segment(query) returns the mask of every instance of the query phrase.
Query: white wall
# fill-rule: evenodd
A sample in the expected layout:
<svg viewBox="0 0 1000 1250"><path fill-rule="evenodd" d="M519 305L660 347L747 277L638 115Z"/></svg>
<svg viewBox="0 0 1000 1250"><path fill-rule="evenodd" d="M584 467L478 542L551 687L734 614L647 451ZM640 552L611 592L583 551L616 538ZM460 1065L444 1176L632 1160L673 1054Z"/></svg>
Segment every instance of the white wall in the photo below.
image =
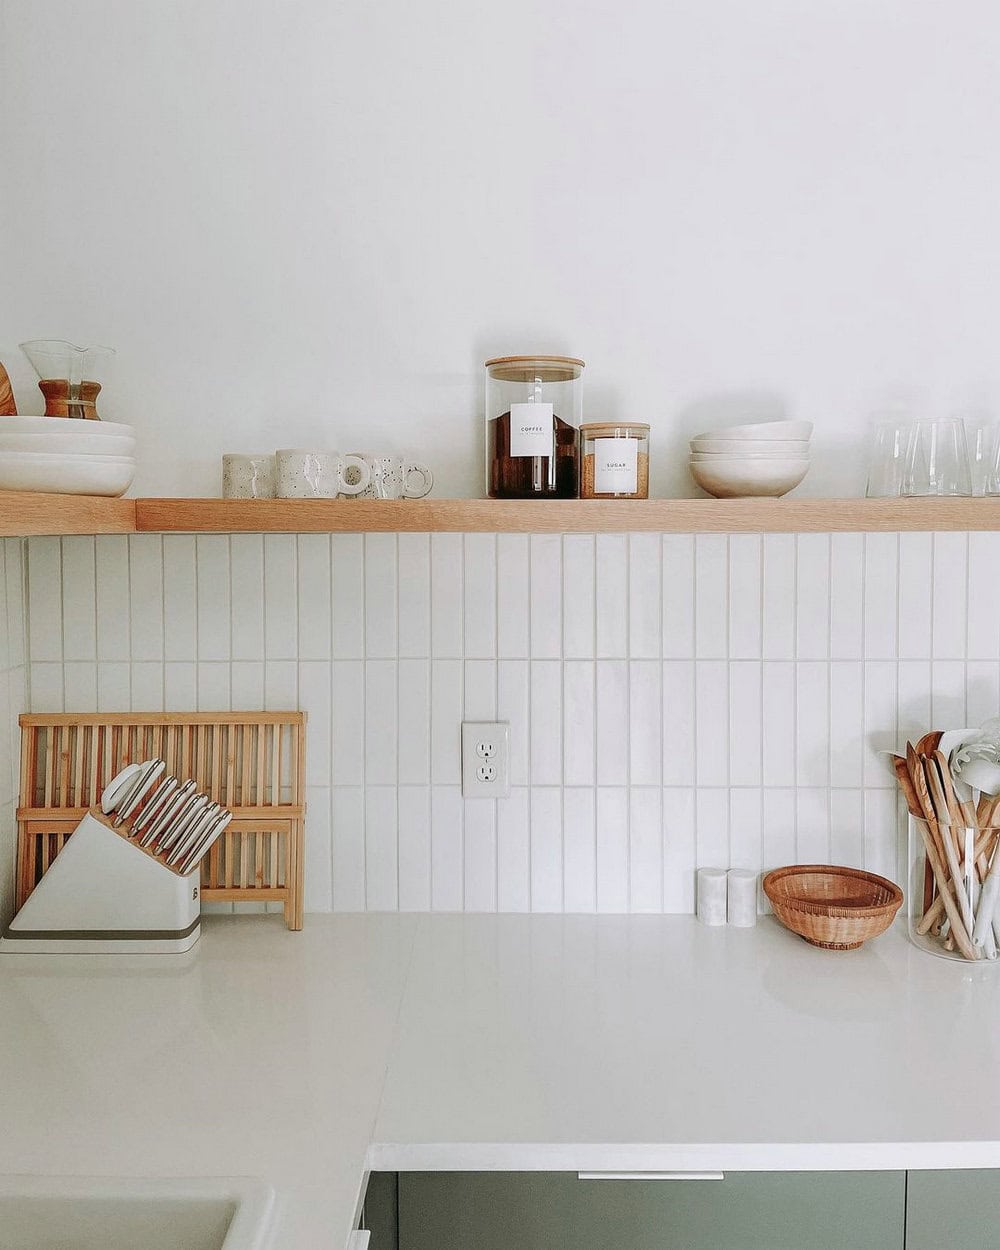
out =
<svg viewBox="0 0 1000 1250"><path fill-rule="evenodd" d="M293 6L264 0L4 0L0 72L10 133L3 150L3 225L12 253L2 271L0 358L14 365L21 406L38 412L40 398L14 346L25 337L58 336L117 345L121 368L102 405L106 416L135 422L142 434L141 492L214 493L219 452L317 441L392 446L421 453L439 468L440 494L480 494L480 364L489 352L569 350L588 359L588 415L645 418L654 424L654 491L692 493L683 463L684 436L718 416L784 408L817 421L817 463L803 493L857 493L866 412L892 394L908 394L929 411L988 404L997 396L1000 281L1000 172L998 168L1000 12L993 0L517 0L491 5L459 0L306 0Z"/></svg>

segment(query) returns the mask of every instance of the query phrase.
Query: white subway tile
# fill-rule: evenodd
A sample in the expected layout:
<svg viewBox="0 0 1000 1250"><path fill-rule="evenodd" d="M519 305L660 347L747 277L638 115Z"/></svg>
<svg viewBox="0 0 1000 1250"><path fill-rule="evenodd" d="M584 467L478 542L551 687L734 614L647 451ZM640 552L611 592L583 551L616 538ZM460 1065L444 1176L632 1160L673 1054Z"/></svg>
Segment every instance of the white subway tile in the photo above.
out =
<svg viewBox="0 0 1000 1250"><path fill-rule="evenodd" d="M720 788L699 788L696 792L696 823L697 832L696 845L697 867L729 868L729 790Z"/></svg>
<svg viewBox="0 0 1000 1250"><path fill-rule="evenodd" d="M928 533L900 533L899 538L898 601L898 655L900 659L929 659L931 654L932 600L933 578L932 535Z"/></svg>
<svg viewBox="0 0 1000 1250"><path fill-rule="evenodd" d="M796 688L795 665L783 662L764 662L762 678L762 718L763 782L765 786L790 786L796 781Z"/></svg>
<svg viewBox="0 0 1000 1250"><path fill-rule="evenodd" d="M590 661L567 661L563 666L563 779L566 786L589 786L595 784L595 680L594 663Z"/></svg>
<svg viewBox="0 0 1000 1250"><path fill-rule="evenodd" d="M629 901L628 824L628 790L624 787L599 787L596 792L597 896L597 909L599 913L627 913Z"/></svg>
<svg viewBox="0 0 1000 1250"><path fill-rule="evenodd" d="M264 637L265 592L264 575L264 536L257 534L235 534L230 536L230 558L232 611L231 632L232 657L234 661L261 661L265 658ZM328 656L330 641L328 633L323 659Z"/></svg>
<svg viewBox="0 0 1000 1250"><path fill-rule="evenodd" d="M464 610L464 652L467 657L489 659L497 655L497 601L496 597L497 577L497 535L473 533L464 535L464 575L463 580Z"/></svg>
<svg viewBox="0 0 1000 1250"><path fill-rule="evenodd" d="M801 660L827 659L829 653L830 599L830 540L827 534L802 533L797 535L796 554L796 656Z"/></svg>
<svg viewBox="0 0 1000 1250"><path fill-rule="evenodd" d="M668 787L663 790L663 911L669 914L692 914L695 908L696 831L695 824L695 790L690 787Z"/></svg>
<svg viewBox="0 0 1000 1250"><path fill-rule="evenodd" d="M330 708L332 743L332 781L335 786L361 785L364 781L364 758L366 711L365 704L365 674L363 661L333 661L331 673L332 697ZM312 725L307 723L307 739L312 733Z"/></svg>
<svg viewBox="0 0 1000 1250"><path fill-rule="evenodd" d="M899 834L897 811L897 794L894 790L880 789L863 791L863 864L865 869L896 881L904 881L902 865L897 858L897 841Z"/></svg>
<svg viewBox="0 0 1000 1250"><path fill-rule="evenodd" d="M464 802L464 910L468 912L492 912L497 910L497 871L496 800L486 799L471 799Z"/></svg>
<svg viewBox="0 0 1000 1250"><path fill-rule="evenodd" d="M335 534L332 538L332 613L333 655L335 659L355 659L364 657L365 579L363 536L359 534Z"/></svg>
<svg viewBox="0 0 1000 1250"><path fill-rule="evenodd" d="M695 608L696 652L699 659L721 659L726 657L728 652L728 537L720 534L698 534L695 539Z"/></svg>
<svg viewBox="0 0 1000 1250"><path fill-rule="evenodd" d="M661 740L662 709L661 704L661 667L659 661L633 660L629 666L629 711L630 781L633 786L659 786L661 782L662 747Z"/></svg>
<svg viewBox="0 0 1000 1250"><path fill-rule="evenodd" d="M618 658L627 656L628 636L627 536L620 534L597 534L595 542L595 635L597 656L603 658Z"/></svg>
<svg viewBox="0 0 1000 1250"><path fill-rule="evenodd" d="M676 661L663 662L663 754L662 773L663 785L688 786L693 784L695 776L695 710L694 661Z"/></svg>
<svg viewBox="0 0 1000 1250"><path fill-rule="evenodd" d="M967 654L970 659L994 660L1000 656L1000 580L992 572L1000 567L1000 532L973 532L968 535L969 548L968 555L970 576L969 605L967 629Z"/></svg>
<svg viewBox="0 0 1000 1250"><path fill-rule="evenodd" d="M530 561L530 631L531 657L537 659L551 659L560 657L562 640L562 590L561 537L554 534L531 534L529 543Z"/></svg>
<svg viewBox="0 0 1000 1250"><path fill-rule="evenodd" d="M666 659L685 659L694 657L694 535L664 534L662 538L662 622L663 626L662 653Z"/></svg>
<svg viewBox="0 0 1000 1250"><path fill-rule="evenodd" d="M136 534L129 537L130 631L130 652L132 661L163 661L163 579L162 536L157 534Z"/></svg>
<svg viewBox="0 0 1000 1250"><path fill-rule="evenodd" d="M197 710L197 665L193 662L170 661L164 664L164 710L172 712L188 712Z"/></svg>
<svg viewBox="0 0 1000 1250"><path fill-rule="evenodd" d="M399 910L409 912L425 912L431 909L430 866L430 789L425 786L400 785L399 790L398 817L398 870Z"/></svg>
<svg viewBox="0 0 1000 1250"><path fill-rule="evenodd" d="M525 786L512 787L509 798L498 801L497 808L498 909L502 912L529 912L531 907L530 846L530 817L528 791Z"/></svg>
<svg viewBox="0 0 1000 1250"><path fill-rule="evenodd" d="M432 656L442 658L462 657L463 643L463 547L461 534L435 533L431 535L431 610Z"/></svg>
<svg viewBox="0 0 1000 1250"><path fill-rule="evenodd" d="M95 662L66 661L63 666L64 703L66 710L75 713L97 712L97 670ZM37 707L37 699L33 699L34 710L59 710ZM42 666L33 666L32 676L35 676L34 669Z"/></svg>
<svg viewBox="0 0 1000 1250"><path fill-rule="evenodd" d="M945 660L964 659L966 654L966 627L967 605L971 589L967 583L967 564L968 546L967 535L963 533L940 532L934 534L932 657Z"/></svg>
<svg viewBox="0 0 1000 1250"><path fill-rule="evenodd" d="M436 786L432 787L431 862L431 907L434 912L462 911L463 907L464 877L463 852L463 803L459 786Z"/></svg>
<svg viewBox="0 0 1000 1250"><path fill-rule="evenodd" d="M563 571L563 655L568 659L592 659L595 654L595 621L596 611L595 568L595 540L593 535L570 534L563 537L562 567Z"/></svg>
<svg viewBox="0 0 1000 1250"><path fill-rule="evenodd" d="M551 660L532 660L530 668L531 691L530 770L532 786L562 785L562 664Z"/></svg>
<svg viewBox="0 0 1000 1250"><path fill-rule="evenodd" d="M397 848L397 792L395 786L370 786L365 793L365 838L366 890L365 903L367 911L394 911L398 909Z"/></svg>
<svg viewBox="0 0 1000 1250"><path fill-rule="evenodd" d="M655 659L660 657L662 642L661 609L662 604L660 535L653 533L637 533L629 536L629 591L628 608L629 630L629 654L634 659Z"/></svg>
<svg viewBox="0 0 1000 1250"><path fill-rule="evenodd" d="M234 661L231 666L231 706L234 711L251 711L263 709L265 705L264 684L264 663L260 661Z"/></svg>
<svg viewBox="0 0 1000 1250"><path fill-rule="evenodd" d="M728 784L728 737L726 728L729 723L728 666L724 661L698 661L695 666L696 712L696 776L698 786L724 786Z"/></svg>
<svg viewBox="0 0 1000 1250"><path fill-rule="evenodd" d="M332 877L334 910L340 912L364 912L366 900L365 865L364 790L359 787L345 787L335 786L332 791ZM311 830L307 820L307 841Z"/></svg>
<svg viewBox="0 0 1000 1250"><path fill-rule="evenodd" d="M61 550L59 537L34 537L28 540L28 602L29 648L32 663L47 662L60 662L63 658L62 621ZM127 632L127 600L124 621ZM125 568L125 583L127 589L127 562Z"/></svg>
<svg viewBox="0 0 1000 1250"><path fill-rule="evenodd" d="M829 695L829 666L826 662L806 661L796 665L796 785L817 787L829 785L830 730Z"/></svg>
<svg viewBox="0 0 1000 1250"><path fill-rule="evenodd" d="M229 710L231 697L230 682L230 665L223 661L208 661L197 663L197 686L198 696L197 711L204 712L224 711Z"/></svg>
<svg viewBox="0 0 1000 1250"><path fill-rule="evenodd" d="M796 555L795 536L790 534L767 534L763 541L763 657L767 660L792 660L795 654Z"/></svg>
<svg viewBox="0 0 1000 1250"><path fill-rule="evenodd" d="M563 895L565 911L571 913L592 913L596 911L596 827L595 792L593 788L570 787L564 789L563 808Z"/></svg>
<svg viewBox="0 0 1000 1250"><path fill-rule="evenodd" d="M888 661L870 661L865 664L865 763L864 778L865 786L895 788L896 779L891 765L881 752L898 750L898 735L896 719L897 679L896 665Z"/></svg>
<svg viewBox="0 0 1000 1250"><path fill-rule="evenodd" d="M163 682L163 662L146 661L131 664L131 710L137 712L154 712L162 710L164 701Z"/></svg>
<svg viewBox="0 0 1000 1250"><path fill-rule="evenodd" d="M6 596L6 617L8 632L8 660L12 668L20 667L25 661L25 612L26 600L24 590L24 547L21 539L7 539L5 545L4 589Z"/></svg>
<svg viewBox="0 0 1000 1250"><path fill-rule="evenodd" d="M864 538L862 534L836 533L831 536L830 598L831 602L831 619L830 656L835 659L860 659L863 655L863 618Z"/></svg>
<svg viewBox="0 0 1000 1250"><path fill-rule="evenodd" d="M762 805L762 791L758 788L738 787L729 790L730 867L760 872L763 852Z"/></svg>
<svg viewBox="0 0 1000 1250"><path fill-rule="evenodd" d="M1000 666L997 662L976 661L966 664L966 713L967 723L971 726L979 726L986 720L1000 715Z"/></svg>
<svg viewBox="0 0 1000 1250"><path fill-rule="evenodd" d="M398 644L400 657L415 658L427 657L430 652L430 534L401 533L397 537Z"/></svg>
<svg viewBox="0 0 1000 1250"><path fill-rule="evenodd" d="M461 785L461 727L463 703L463 666L461 660L433 660L431 667L431 757L432 779L436 788L446 785Z"/></svg>
<svg viewBox="0 0 1000 1250"><path fill-rule="evenodd" d="M365 667L365 780L368 786L378 785L395 786L397 782L397 667L395 660L367 660Z"/></svg>
<svg viewBox="0 0 1000 1250"><path fill-rule="evenodd" d="M505 660L498 663L498 719L510 723L510 769L512 786L523 786L529 784L530 700L529 665L526 660Z"/></svg>
<svg viewBox="0 0 1000 1250"><path fill-rule="evenodd" d="M742 661L729 664L729 783L733 786L760 786L762 777L762 666L760 662Z"/></svg>
<svg viewBox="0 0 1000 1250"><path fill-rule="evenodd" d="M95 539L89 536L72 536L62 539L62 613L63 655L65 660L96 661L96 592Z"/></svg>
<svg viewBox="0 0 1000 1250"><path fill-rule="evenodd" d="M307 786L306 791L309 836L305 840L304 887L304 910L308 913L328 913L333 909L332 865L331 791L327 788L319 786Z"/></svg>
<svg viewBox="0 0 1000 1250"><path fill-rule="evenodd" d="M762 794L763 820L763 871L796 863L796 821L795 790L786 788L776 789L765 789ZM765 910L770 910L765 898Z"/></svg>
<svg viewBox="0 0 1000 1250"><path fill-rule="evenodd" d="M898 572L898 534L881 532L865 534L865 657L873 660L894 658L897 653L897 594Z"/></svg>
<svg viewBox="0 0 1000 1250"><path fill-rule="evenodd" d="M498 719L496 710L497 702L497 673L496 662L489 660L466 660L464 666L464 704L463 719L470 721L482 720L491 721Z"/></svg>
<svg viewBox="0 0 1000 1250"><path fill-rule="evenodd" d="M628 781L628 666L625 660L598 660L596 664L596 758L597 780L599 785L625 785Z"/></svg>
<svg viewBox="0 0 1000 1250"><path fill-rule="evenodd" d="M939 660L931 664L931 712L933 725L928 728L942 729L963 728L967 723L965 688L966 677L964 664L960 661Z"/></svg>
<svg viewBox="0 0 1000 1250"><path fill-rule="evenodd" d="M559 788L533 786L530 792L531 850L531 892L533 912L561 912L563 908L562 802L562 792Z"/></svg>
<svg viewBox="0 0 1000 1250"><path fill-rule="evenodd" d="M633 786L630 790L629 837L629 909L632 913L661 912L663 903L662 886L663 875L662 794L660 789Z"/></svg>
<svg viewBox="0 0 1000 1250"><path fill-rule="evenodd" d="M398 650L397 617L397 558L396 535L391 533L369 533L364 535L364 553L365 653L368 658L395 658Z"/></svg>
<svg viewBox="0 0 1000 1250"><path fill-rule="evenodd" d="M265 710L278 711L296 710L298 706L298 665L293 661L269 661L265 661L264 672Z"/></svg>
<svg viewBox="0 0 1000 1250"><path fill-rule="evenodd" d="M530 649L529 631L530 589L528 536L520 534L500 534L497 541L497 581L498 655L503 658L523 659L528 657Z"/></svg>
<svg viewBox="0 0 1000 1250"><path fill-rule="evenodd" d="M97 680L98 688L98 701L97 710L103 712L127 712L130 708L130 665L125 662L107 662L98 664Z"/></svg>
<svg viewBox="0 0 1000 1250"><path fill-rule="evenodd" d="M863 792L859 789L832 789L829 796L830 809L830 862L853 867L862 867L865 859L864 844L864 821Z"/></svg>
<svg viewBox="0 0 1000 1250"><path fill-rule="evenodd" d="M306 753L305 768L309 783L315 785L328 785L331 781L331 759L333 752L333 733L331 715L331 688L332 676L330 663L319 661L305 661L299 663L298 707L307 713ZM355 714L354 732L362 736L361 717ZM372 713L370 707L366 709L365 724ZM394 691L392 701L392 714L396 713Z"/></svg>
<svg viewBox="0 0 1000 1250"><path fill-rule="evenodd" d="M229 550L228 536L223 535L198 535L196 539L196 559L198 598L197 625L198 661L225 661L231 658L230 626L231 616Z"/></svg>
<svg viewBox="0 0 1000 1250"><path fill-rule="evenodd" d="M330 660L332 648L332 554L330 536L322 534L302 534L297 536L297 618L298 630L297 653L300 660Z"/></svg>
<svg viewBox="0 0 1000 1250"><path fill-rule="evenodd" d="M167 661L192 662L197 658L197 587L195 553L195 540L192 535L163 535L164 625L164 656Z"/></svg>
<svg viewBox="0 0 1000 1250"><path fill-rule="evenodd" d="M796 792L796 856L799 863L830 863L829 790L799 786Z"/></svg>
<svg viewBox="0 0 1000 1250"><path fill-rule="evenodd" d="M908 741L915 743L920 737L931 730L931 666L928 660L915 661L901 661L898 665L898 682L896 735L892 749L900 753Z"/></svg>
<svg viewBox="0 0 1000 1250"><path fill-rule="evenodd" d="M733 534L729 540L729 654L732 659L759 659L762 652L762 542L760 534Z"/></svg>
<svg viewBox="0 0 1000 1250"><path fill-rule="evenodd" d="M416 659L401 659L398 668L398 759L399 781L401 785L425 786L430 781L430 669L428 660ZM403 882L401 877L401 908Z"/></svg>
<svg viewBox="0 0 1000 1250"><path fill-rule="evenodd" d="M860 787L864 779L864 672L862 663L846 662L833 662L830 667L830 785L837 787Z"/></svg>

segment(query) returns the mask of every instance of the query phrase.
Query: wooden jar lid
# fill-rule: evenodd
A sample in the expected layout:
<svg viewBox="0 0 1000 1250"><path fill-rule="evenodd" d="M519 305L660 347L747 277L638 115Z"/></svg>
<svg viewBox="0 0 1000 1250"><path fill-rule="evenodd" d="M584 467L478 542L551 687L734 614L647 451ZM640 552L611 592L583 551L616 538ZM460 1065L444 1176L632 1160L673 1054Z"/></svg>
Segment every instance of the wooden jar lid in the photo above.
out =
<svg viewBox="0 0 1000 1250"><path fill-rule="evenodd" d="M502 381L527 382L537 378L543 382L558 382L574 380L579 377L585 365L584 361L576 358L548 355L533 356L514 356L493 358L484 362L491 378Z"/></svg>
<svg viewBox="0 0 1000 1250"><path fill-rule="evenodd" d="M631 438L642 439L648 437L650 426L644 423L634 422L602 422L598 423L583 424L579 427L580 435L586 438Z"/></svg>

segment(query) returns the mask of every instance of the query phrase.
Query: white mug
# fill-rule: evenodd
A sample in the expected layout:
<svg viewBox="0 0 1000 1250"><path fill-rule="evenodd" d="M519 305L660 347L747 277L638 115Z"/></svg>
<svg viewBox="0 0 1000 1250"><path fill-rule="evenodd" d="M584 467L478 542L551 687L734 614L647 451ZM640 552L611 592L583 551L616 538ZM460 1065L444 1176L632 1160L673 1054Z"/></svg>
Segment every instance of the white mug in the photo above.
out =
<svg viewBox="0 0 1000 1250"><path fill-rule="evenodd" d="M230 453L222 456L222 494L225 499L251 499L256 498L269 499L275 497L275 457L271 455L244 454Z"/></svg>
<svg viewBox="0 0 1000 1250"><path fill-rule="evenodd" d="M398 456L363 452L354 454L367 465L370 475L369 485L360 493L360 497L382 499L421 498L429 493L433 485L433 474L429 467L419 462L405 460Z"/></svg>
<svg viewBox="0 0 1000 1250"><path fill-rule="evenodd" d="M371 474L368 464L359 457L328 451L315 451L299 449L281 449L275 453L277 469L277 496L281 498L334 498L340 495L358 495L364 492L370 484ZM351 469L355 481L347 481L346 469Z"/></svg>

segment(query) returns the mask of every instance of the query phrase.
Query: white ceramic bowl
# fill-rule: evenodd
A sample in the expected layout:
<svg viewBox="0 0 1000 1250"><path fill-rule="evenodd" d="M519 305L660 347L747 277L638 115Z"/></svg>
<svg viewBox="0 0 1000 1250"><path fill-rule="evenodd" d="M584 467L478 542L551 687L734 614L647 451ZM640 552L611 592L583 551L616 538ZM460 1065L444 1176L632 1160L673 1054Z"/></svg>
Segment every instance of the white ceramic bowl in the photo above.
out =
<svg viewBox="0 0 1000 1250"><path fill-rule="evenodd" d="M791 454L809 452L809 439L739 439L717 438L698 438L690 441L691 451L697 453L726 454L765 454L772 455Z"/></svg>
<svg viewBox="0 0 1000 1250"><path fill-rule="evenodd" d="M786 420L739 425L704 432L695 436L695 440L720 438L733 439L755 439L798 440L810 438L814 427L810 421Z"/></svg>
<svg viewBox="0 0 1000 1250"><path fill-rule="evenodd" d="M740 457L714 459L711 463L692 461L689 466L693 478L704 490L718 498L759 497L777 497L786 494L803 480L809 469L809 459L798 460L780 459L751 459Z"/></svg>
<svg viewBox="0 0 1000 1250"><path fill-rule="evenodd" d="M0 490L45 492L49 493L118 496L124 493L132 483L136 469L136 460L130 457L79 455L55 455L40 453L12 453L0 455Z"/></svg>
<svg viewBox="0 0 1000 1250"><path fill-rule="evenodd" d="M8 433L32 434L57 432L64 433L78 432L83 428L93 437L134 436L134 428L127 424L107 422L102 420L88 420L42 416L0 416L0 431Z"/></svg>
<svg viewBox="0 0 1000 1250"><path fill-rule="evenodd" d="M137 441L131 436L111 436L95 437L87 434L83 431L70 433L59 432L22 434L5 432L0 423L0 455L16 452L75 455L134 456ZM91 423L77 422L81 427Z"/></svg>
<svg viewBox="0 0 1000 1250"><path fill-rule="evenodd" d="M809 452L795 453L779 453L755 452L727 454L704 452L693 452L690 457L691 461L709 464L735 460L755 462L756 461L771 462L776 461L810 461Z"/></svg>

